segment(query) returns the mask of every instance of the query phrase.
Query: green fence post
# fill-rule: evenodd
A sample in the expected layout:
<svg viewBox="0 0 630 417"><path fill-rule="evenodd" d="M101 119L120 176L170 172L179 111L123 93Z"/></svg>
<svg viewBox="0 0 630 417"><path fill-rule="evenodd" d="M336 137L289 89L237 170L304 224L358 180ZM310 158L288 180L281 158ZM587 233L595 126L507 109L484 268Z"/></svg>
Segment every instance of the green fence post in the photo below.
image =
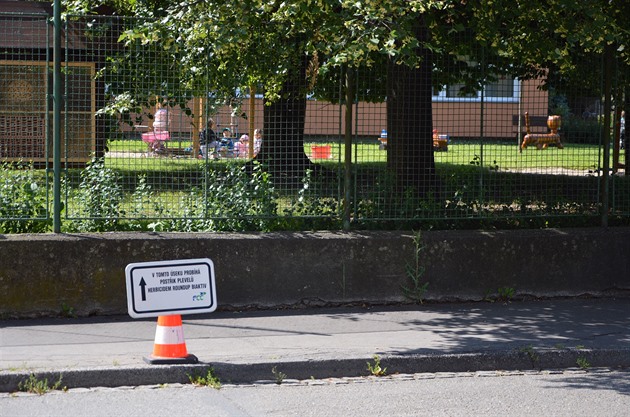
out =
<svg viewBox="0 0 630 417"><path fill-rule="evenodd" d="M614 58L614 54L613 45L607 45L604 52L605 56L604 73L604 114L603 147L603 164L601 216L601 223L602 227L608 227L609 198L610 148L611 118L612 105L611 101L612 87L612 65L610 64Z"/></svg>
<svg viewBox="0 0 630 417"><path fill-rule="evenodd" d="M61 181L61 151L60 147L61 143L61 106L62 102L61 87L61 0L54 0L53 11L54 36L53 53L53 233L59 233L61 229L61 193L60 189Z"/></svg>
<svg viewBox="0 0 630 417"><path fill-rule="evenodd" d="M484 119L485 89L487 84L485 66L485 49L482 48L481 61L481 77L483 81L480 98L480 111L479 140L480 145L479 152L480 152L479 159L479 164L480 168L479 173L479 200L482 205L485 197L483 192L484 186L484 133Z"/></svg>
<svg viewBox="0 0 630 417"><path fill-rule="evenodd" d="M344 144L344 193L343 216L343 231L350 231L351 204L352 192L351 193L352 185L352 125L354 97L354 88L353 69L348 66L346 71L345 100L346 106L345 121Z"/></svg>

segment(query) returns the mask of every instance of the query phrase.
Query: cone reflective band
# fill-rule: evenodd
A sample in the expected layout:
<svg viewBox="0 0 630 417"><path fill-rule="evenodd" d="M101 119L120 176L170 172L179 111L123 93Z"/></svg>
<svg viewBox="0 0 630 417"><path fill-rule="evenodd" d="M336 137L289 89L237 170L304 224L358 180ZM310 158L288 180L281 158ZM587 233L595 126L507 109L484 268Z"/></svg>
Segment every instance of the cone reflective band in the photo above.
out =
<svg viewBox="0 0 630 417"><path fill-rule="evenodd" d="M188 355L184 337L181 316L159 316L156 331L153 355L157 357L185 357Z"/></svg>
<svg viewBox="0 0 630 417"><path fill-rule="evenodd" d="M197 357L191 354L188 354L183 332L183 324L180 315L171 315L169 316L159 316L156 329L155 339L153 353L150 357L145 357L144 360L150 364L166 364L189 363L198 363Z"/></svg>

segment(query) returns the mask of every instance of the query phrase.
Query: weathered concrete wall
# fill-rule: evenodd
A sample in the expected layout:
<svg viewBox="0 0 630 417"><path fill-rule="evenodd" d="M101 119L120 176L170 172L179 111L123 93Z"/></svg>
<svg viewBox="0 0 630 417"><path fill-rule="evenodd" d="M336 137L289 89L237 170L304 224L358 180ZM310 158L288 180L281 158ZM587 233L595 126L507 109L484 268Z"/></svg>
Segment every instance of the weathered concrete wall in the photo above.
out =
<svg viewBox="0 0 630 417"><path fill-rule="evenodd" d="M325 304L405 302L400 285L411 285L404 268L413 262L415 248L412 232L366 232L359 233L186 234L128 233L40 235L0 235L0 314L4 317L21 317L56 314L71 310L77 315L127 313L124 269L129 263L179 259L210 258L214 261L219 308L270 307ZM426 269L422 279L430 284L424 298L437 301L479 300L503 287L515 289L516 295L555 296L596 295L630 290L630 228L505 231L443 231L423 232L422 239L427 248L419 252Z"/></svg>

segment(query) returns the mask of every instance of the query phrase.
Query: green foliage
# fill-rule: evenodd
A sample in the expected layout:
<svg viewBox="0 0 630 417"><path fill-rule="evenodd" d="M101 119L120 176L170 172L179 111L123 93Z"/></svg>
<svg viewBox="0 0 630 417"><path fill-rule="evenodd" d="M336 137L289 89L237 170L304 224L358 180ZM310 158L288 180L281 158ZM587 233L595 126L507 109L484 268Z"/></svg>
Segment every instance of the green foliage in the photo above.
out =
<svg viewBox="0 0 630 417"><path fill-rule="evenodd" d="M276 384L281 385L287 375L286 374L282 372L277 370L277 366L274 366L272 369L272 373L274 377Z"/></svg>
<svg viewBox="0 0 630 417"><path fill-rule="evenodd" d="M127 229L140 231L145 230L158 231L157 229L161 227L161 224L154 222L149 222L156 217L160 217L167 213L165 208L161 203L156 192L153 191L151 186L147 182L147 175L139 175L138 182L131 196L129 204L131 205L129 212L130 221L127 224Z"/></svg>
<svg viewBox="0 0 630 417"><path fill-rule="evenodd" d="M563 121L568 117L569 117L571 109L568 103L566 95L557 92L556 88L552 87L548 89L549 97L549 114L554 115L560 115Z"/></svg>
<svg viewBox="0 0 630 417"><path fill-rule="evenodd" d="M46 220L48 207L46 187L41 185L44 178L37 175L37 171L33 169L32 165L12 164L4 162L0 166L0 219L4 218L7 220L0 220L0 233L39 233L49 230L50 221Z"/></svg>
<svg viewBox="0 0 630 417"><path fill-rule="evenodd" d="M19 382L18 387L18 391L25 392L34 393L40 395L42 395L52 390L57 390L61 387L62 381L62 377L60 374L59 380L53 384L49 386L48 379L39 380L34 374L30 374L29 378L23 381Z"/></svg>
<svg viewBox="0 0 630 417"><path fill-rule="evenodd" d="M515 289L510 287L500 287L498 290L498 299L503 302L508 302L512 300L515 294Z"/></svg>
<svg viewBox="0 0 630 417"><path fill-rule="evenodd" d="M210 368L205 376L197 375L188 375L190 383L196 386L200 386L209 387L217 389L217 390L221 388L221 383L219 379L215 373L214 368Z"/></svg>
<svg viewBox="0 0 630 417"><path fill-rule="evenodd" d="M107 117L107 121L112 119L117 120L119 119L132 127L135 123L140 123L141 119L139 115L135 120L131 119L131 113L142 114L142 107L136 98L132 96L130 92L126 91L111 98L111 100L102 108L96 111L96 116Z"/></svg>
<svg viewBox="0 0 630 417"><path fill-rule="evenodd" d="M407 263L405 269L407 278L411 281L411 286L401 285L401 288L405 297L417 303L422 304L429 282L422 282L426 268L422 264L422 258L423 254L426 249L426 245L423 241L421 232L419 231L413 235L414 253L412 263Z"/></svg>
<svg viewBox="0 0 630 417"><path fill-rule="evenodd" d="M229 163L220 166L202 167L202 185L191 190L180 203L171 219L166 219L151 223L149 227L154 230L191 232L204 231L272 231L277 221L277 196L269 173L265 171L259 163L254 162L250 165L243 165L235 163ZM155 210L161 211L166 215L170 214L156 206Z"/></svg>
<svg viewBox="0 0 630 417"><path fill-rule="evenodd" d="M539 356L532 345L528 345L527 347L521 348L520 352L527 354L527 355L531 362L533 367L537 366L540 360Z"/></svg>
<svg viewBox="0 0 630 417"><path fill-rule="evenodd" d="M487 291L484 297L484 301L492 302L497 301L501 302L506 303L510 302L513 298L515 294L515 289L510 287L500 287L496 293L494 293L491 290Z"/></svg>
<svg viewBox="0 0 630 417"><path fill-rule="evenodd" d="M299 189L297 199L291 201L290 207L284 210L287 214L295 216L307 216L311 215L333 217L338 215L338 200L336 196L332 197L326 197L326 188L324 182L316 178L312 170L307 170L302 180L302 188Z"/></svg>
<svg viewBox="0 0 630 417"><path fill-rule="evenodd" d="M251 230L268 231L272 223L271 219L277 215L276 193L269 173L263 170L259 163L254 161L252 171L248 173L248 167L229 163L224 171L216 170L207 170L205 181L205 204L202 208L205 217L210 219L210 224L213 231L236 230L242 231Z"/></svg>
<svg viewBox="0 0 630 417"><path fill-rule="evenodd" d="M62 303L60 315L63 317L70 318L76 318L77 316L74 307L73 307L69 305L64 302L65 303Z"/></svg>
<svg viewBox="0 0 630 417"><path fill-rule="evenodd" d="M208 163L186 158L106 158L106 164L97 159L85 169L68 171L62 190L69 200L68 208L74 210L62 224L63 232L122 231L154 231L337 230L341 228L339 177L335 163L323 164L318 173L308 170L299 189L276 191L272 177L261 165L251 162L224 160ZM586 226L598 225L599 211L596 192L600 184L596 176L531 175L516 172L531 167L530 162L520 162L500 157L509 153L504 143L484 145L485 160L496 160L503 168L497 172L482 164L472 145L456 144L449 152L449 162L438 163L439 191L422 197L408 191L395 189L384 162L373 162L363 159L356 166L356 193L353 202L353 227L365 229L405 229L410 230L489 228L511 229ZM0 207L0 231L7 233L45 232L51 227L46 212L47 201L46 172L22 164L4 164L0 173L0 197L3 203ZM598 148L592 145L573 145L563 150L536 151L534 162L539 166L560 167L583 170L588 160L597 162ZM630 182L623 176L612 176L611 181L615 209L610 216L611 225L627 225ZM41 214L41 219L27 214L10 218L17 208ZM370 149L359 147L358 158L367 158ZM558 160L558 152L562 152L561 166ZM121 142L115 146L129 145Z"/></svg>
<svg viewBox="0 0 630 417"><path fill-rule="evenodd" d="M435 190L427 190L426 195L419 195L411 186L400 190L395 187L395 177L392 173L382 170L378 171L369 173L375 177L369 179L372 182L370 187L363 190L364 194L357 203L357 218L364 218L368 219L379 218L408 219L427 219L433 217L433 213L439 213L441 210L440 204L435 200ZM400 222L397 227L402 228L409 228Z"/></svg>
<svg viewBox="0 0 630 417"><path fill-rule="evenodd" d="M337 181L328 181L328 183L318 176L311 170L307 170L302 180L302 187L298 190L296 198L290 198L286 206L283 210L284 219L280 223L283 228L288 228L292 230L304 230L308 229L317 230L323 230L340 227L340 222L339 215L340 205L336 187Z"/></svg>
<svg viewBox="0 0 630 417"><path fill-rule="evenodd" d="M386 2L375 0L358 1L293 0L281 2L245 1L234 7L232 3L211 0L202 2L106 2L120 13L145 19L122 33L120 40L127 48L120 48L122 55L109 57L115 82L108 83L106 114L129 118L137 106L153 105L156 100L167 106L185 106L191 96L207 97L210 90L217 102L239 102L238 92L255 85L270 101L282 97L291 78L308 63L308 86L299 91L302 99L309 92L339 102L338 93L329 87L350 68L373 73L378 87L384 86L387 72L395 62L412 70L431 60L427 81L435 87L456 83L464 84L466 91L477 90L504 74L525 78L542 77L561 94L561 85L581 85L594 92L602 77L592 64L606 48L615 48L620 73L619 86L628 76L630 34L626 29L627 3L619 0L584 2L564 0L521 2L497 0L490 3L447 1L394 0ZM357 85L357 91L365 101L392 95L371 85ZM101 2L73 0L66 5L68 12L85 12ZM405 164L417 169L421 163L411 158ZM173 74L167 83L159 75L165 73ZM428 137L430 122L421 125ZM416 102L409 99L408 110ZM421 160L430 162L431 154ZM428 94L426 87L418 92Z"/></svg>
<svg viewBox="0 0 630 417"><path fill-rule="evenodd" d="M381 361L379 356L374 354L373 359L374 363L367 362L367 368L371 375L376 376L385 376L386 374L387 368L381 366Z"/></svg>
<svg viewBox="0 0 630 417"><path fill-rule="evenodd" d="M347 67L375 69L384 74L386 59L393 59L413 67L422 61L417 49L422 44L415 34L419 17L424 16L429 27L437 34L445 24L453 31L456 22L466 22L472 12L460 3L456 11L450 1L391 1L386 4L376 0L331 2L325 1L306 2L297 0L278 3L255 1L240 2L239 7L220 1L163 4L161 8L148 7L146 2L123 3L110 2L120 13L145 19L122 34L119 40L129 48L119 56L110 58L118 75L126 74L125 81L110 85L112 105L105 111L129 115L128 110L156 95L175 99L174 91L190 91L199 96L214 90L218 97L232 97L236 89L258 84L269 99L278 98L283 83L301 61L299 55L306 54L312 65L309 75L313 86L320 75L335 77L339 69ZM66 5L68 13L84 13L96 6L91 1L73 0ZM160 85L160 77L150 76L162 68L179 75L168 85ZM421 41L435 52L443 47L439 36L425 38ZM156 80L150 91L142 92L137 87L148 80ZM383 92L360 87L364 94L383 97ZM125 97L130 93L134 98Z"/></svg>
<svg viewBox="0 0 630 417"><path fill-rule="evenodd" d="M104 160L94 158L81 173L81 182L74 197L81 202L81 219L68 227L80 232L99 232L117 230L120 219L125 214L120 208L123 197L123 189L120 183L120 177L116 172L104 166Z"/></svg>
<svg viewBox="0 0 630 417"><path fill-rule="evenodd" d="M582 357L578 357L576 361L576 363L580 368L585 370L591 367L591 365L586 358Z"/></svg>
<svg viewBox="0 0 630 417"><path fill-rule="evenodd" d="M602 127L596 118L584 119L580 117L572 116L568 116L562 120L562 125L560 131L563 137L562 142L576 144L592 144L596 145L600 143L603 132L602 131Z"/></svg>

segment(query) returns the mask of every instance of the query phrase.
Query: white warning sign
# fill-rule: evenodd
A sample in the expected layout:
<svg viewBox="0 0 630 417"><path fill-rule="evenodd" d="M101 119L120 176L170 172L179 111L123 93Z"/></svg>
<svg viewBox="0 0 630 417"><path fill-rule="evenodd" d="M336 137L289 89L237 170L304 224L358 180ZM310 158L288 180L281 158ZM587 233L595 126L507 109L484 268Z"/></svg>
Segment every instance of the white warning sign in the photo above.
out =
<svg viewBox="0 0 630 417"><path fill-rule="evenodd" d="M125 270L127 290L128 314L134 318L154 317L166 315L195 314L213 312L217 306L213 263L209 258L199 259L148 262L128 264Z"/></svg>

